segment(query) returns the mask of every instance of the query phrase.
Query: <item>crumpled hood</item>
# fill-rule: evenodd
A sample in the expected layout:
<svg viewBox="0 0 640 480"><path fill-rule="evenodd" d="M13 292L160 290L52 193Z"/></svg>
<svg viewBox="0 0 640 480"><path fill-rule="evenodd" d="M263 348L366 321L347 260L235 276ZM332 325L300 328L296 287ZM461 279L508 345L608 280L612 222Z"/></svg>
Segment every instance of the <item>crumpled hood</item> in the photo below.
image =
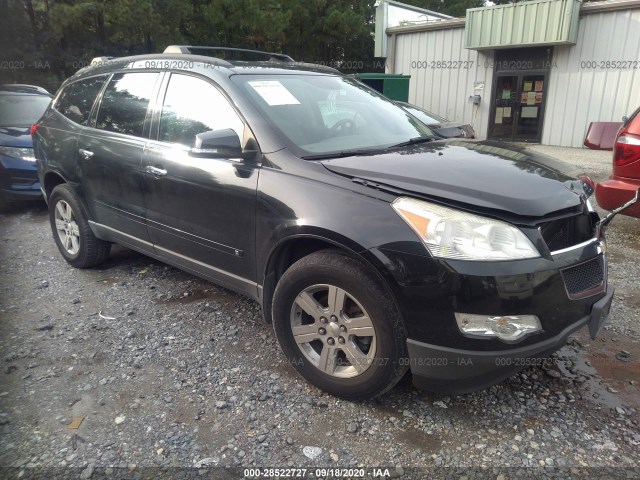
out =
<svg viewBox="0 0 640 480"><path fill-rule="evenodd" d="M490 141L476 142L455 139L441 142L432 142L377 154L353 156L322 161L323 165L332 172L389 186L423 196L459 202L484 208L500 210L527 217L541 217L560 210L580 206L582 189L571 191L571 182L579 173L570 166L553 158L525 149Z"/></svg>
<svg viewBox="0 0 640 480"><path fill-rule="evenodd" d="M438 135L445 138L473 138L473 130L470 125L453 122L442 122L444 123L432 124L427 126Z"/></svg>

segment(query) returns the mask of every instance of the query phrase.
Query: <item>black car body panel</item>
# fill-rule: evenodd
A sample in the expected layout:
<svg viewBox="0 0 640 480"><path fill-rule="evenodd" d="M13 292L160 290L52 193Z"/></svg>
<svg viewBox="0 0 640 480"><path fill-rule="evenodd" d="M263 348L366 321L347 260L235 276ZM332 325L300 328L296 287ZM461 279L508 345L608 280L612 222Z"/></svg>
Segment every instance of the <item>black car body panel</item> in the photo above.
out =
<svg viewBox="0 0 640 480"><path fill-rule="evenodd" d="M611 296L606 273L606 246L603 238L594 238L597 215L588 208L587 195L566 166L550 158L491 142L441 141L325 160L302 160L287 148L279 133L231 80L236 75L307 73L331 75L325 71L273 65L222 67L192 55L151 55L87 69L70 78L61 88L81 79L123 71L159 72L160 77L145 117L142 135L123 135L95 128L98 98L85 125L76 124L50 106L42 119L34 144L45 198L58 183L71 184L85 204L93 231L100 239L120 243L254 298L262 303L265 320L271 322L271 300L278 278L292 262L317 248L337 248L359 259L375 273L397 305L406 327L415 383L435 390L461 392L491 384L528 365L497 364L494 358L541 355L559 348L570 331L590 323L595 304L598 315ZM174 148L158 139L159 106L169 75L178 72L204 79L224 94L246 126L242 143L258 147L255 157L201 159L189 155L184 148ZM474 261L434 258L414 231L390 206L398 197L412 197L516 225L539 251L539 258L503 261ZM455 312L491 316L536 314L543 329L514 345L495 339L477 339L462 335L455 318ZM479 357L492 359L473 381L473 370L425 368L425 359L435 353L448 361L470 352ZM172 69L153 68L159 59L174 61ZM572 271L590 268L590 278ZM82 158L82 150L92 153L91 158ZM462 377L462 386L451 381Z"/></svg>
<svg viewBox="0 0 640 480"><path fill-rule="evenodd" d="M482 351L446 347L408 340L408 346L411 359L411 367L414 377L414 382L417 386L455 394L463 394L487 387L518 372L524 368L532 366L542 366L548 364L546 357L566 344L568 335L588 325L593 337L600 331L608 314L614 292L612 286L601 299L596 302L590 312L564 328L553 336L529 345L524 345L508 350Z"/></svg>
<svg viewBox="0 0 640 480"><path fill-rule="evenodd" d="M475 132L471 126L467 124L461 124L454 122L443 122L438 124L428 124L429 127L438 135L444 138L468 138L472 139L475 138Z"/></svg>
<svg viewBox="0 0 640 480"><path fill-rule="evenodd" d="M558 182L567 182L571 178L545 164L543 156L537 156L532 152L522 153L488 142L469 142L454 140L445 142L436 142L410 147L400 152L391 152L370 156L347 157L323 162L328 169L336 173L390 185L412 193L476 206L481 209L500 210L522 216L541 217L562 209L576 207L581 204L581 197L568 189L558 188Z"/></svg>
<svg viewBox="0 0 640 480"><path fill-rule="evenodd" d="M476 133L470 124L464 124L457 122L453 122L425 110L409 103L397 101L397 104L409 112L426 125L441 138L467 138L472 139L476 137Z"/></svg>

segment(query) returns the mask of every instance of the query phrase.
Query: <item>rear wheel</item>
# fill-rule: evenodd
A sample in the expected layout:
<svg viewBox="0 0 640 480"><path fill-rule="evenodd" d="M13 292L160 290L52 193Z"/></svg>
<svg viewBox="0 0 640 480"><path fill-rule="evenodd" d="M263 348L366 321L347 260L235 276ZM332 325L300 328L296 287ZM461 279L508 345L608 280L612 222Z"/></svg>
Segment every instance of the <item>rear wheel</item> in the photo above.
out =
<svg viewBox="0 0 640 480"><path fill-rule="evenodd" d="M354 399L375 397L391 389L406 372L406 336L404 326L394 304L377 279L357 260L335 251L320 251L303 258L290 267L281 278L274 293L273 308L274 329L280 345L296 370L309 381L323 390L340 397Z"/></svg>
<svg viewBox="0 0 640 480"><path fill-rule="evenodd" d="M91 230L86 216L80 205L80 201L74 191L66 184L61 184L54 188L49 199L49 217L53 235L60 252L68 263L77 268L87 268L95 266L101 263L108 257L111 244L97 238Z"/></svg>

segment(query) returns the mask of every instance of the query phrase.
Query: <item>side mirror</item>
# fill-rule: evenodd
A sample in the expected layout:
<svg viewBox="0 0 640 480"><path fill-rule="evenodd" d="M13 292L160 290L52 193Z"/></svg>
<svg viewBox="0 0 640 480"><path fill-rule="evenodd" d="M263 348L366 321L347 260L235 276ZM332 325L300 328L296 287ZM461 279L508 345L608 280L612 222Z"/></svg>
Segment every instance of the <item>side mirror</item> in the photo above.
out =
<svg viewBox="0 0 640 480"><path fill-rule="evenodd" d="M231 129L223 129L204 132L196 135L194 145L189 151L190 156L208 158L245 159L255 155L255 151L243 151L240 139L237 133Z"/></svg>

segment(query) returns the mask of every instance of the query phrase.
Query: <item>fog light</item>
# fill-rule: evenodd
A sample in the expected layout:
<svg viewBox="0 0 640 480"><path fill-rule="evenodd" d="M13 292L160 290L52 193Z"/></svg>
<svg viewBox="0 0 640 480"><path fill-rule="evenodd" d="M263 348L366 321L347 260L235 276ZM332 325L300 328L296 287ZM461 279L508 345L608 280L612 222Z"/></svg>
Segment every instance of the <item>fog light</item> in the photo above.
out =
<svg viewBox="0 0 640 480"><path fill-rule="evenodd" d="M457 322L458 327L463 335L473 338L497 338L502 341L509 343L514 343L519 341L529 335L543 330L537 316L533 315L507 316L491 316L460 313L455 313L455 317Z"/></svg>

